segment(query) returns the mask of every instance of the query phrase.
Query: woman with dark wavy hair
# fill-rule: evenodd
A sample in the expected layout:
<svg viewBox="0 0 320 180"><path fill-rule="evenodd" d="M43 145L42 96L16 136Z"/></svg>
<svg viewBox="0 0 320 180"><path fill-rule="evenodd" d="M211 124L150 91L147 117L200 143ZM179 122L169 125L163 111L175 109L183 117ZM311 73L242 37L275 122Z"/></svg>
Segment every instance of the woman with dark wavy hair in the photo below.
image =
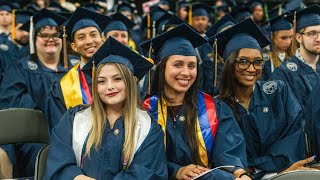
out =
<svg viewBox="0 0 320 180"><path fill-rule="evenodd" d="M182 24L141 45L146 49L152 49L157 65L152 92L152 96L148 98L144 101L144 105L154 119L161 125L165 135L164 141L166 148L167 161L169 177L173 179L189 179L200 175L211 168L228 165L234 166L234 168L230 168L229 173L219 170L215 170L207 174L202 178L215 179L232 179L242 177L239 179L251 179L247 175L245 169L246 163L244 139L242 134L229 107L221 101L213 99L211 96L199 91L199 62L194 48L199 46L207 41L191 28L185 24Z"/></svg>
<svg viewBox="0 0 320 180"><path fill-rule="evenodd" d="M264 61L262 57L262 48L266 46L269 42L252 20L249 18L210 39L210 41L217 40L218 52L225 59L225 63L222 72L219 93L219 98L228 104L231 108L244 135L247 147L248 167L257 179L270 177L279 173L299 169L305 169L303 165L313 160L313 157L303 160L305 151L302 118L302 110L292 92L290 88L282 81L258 81L261 76L264 65Z"/></svg>

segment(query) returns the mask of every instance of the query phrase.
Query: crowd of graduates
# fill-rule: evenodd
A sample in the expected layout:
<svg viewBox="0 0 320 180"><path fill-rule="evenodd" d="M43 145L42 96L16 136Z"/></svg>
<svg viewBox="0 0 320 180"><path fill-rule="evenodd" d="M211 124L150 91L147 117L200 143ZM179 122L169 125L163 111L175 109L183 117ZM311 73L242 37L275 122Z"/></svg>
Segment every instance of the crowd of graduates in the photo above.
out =
<svg viewBox="0 0 320 180"><path fill-rule="evenodd" d="M296 170L314 171L320 168L320 97L317 93L320 89L319 65L320 51L320 4L306 4L299 0L293 0L270 7L265 2L258 0L239 2L231 0L201 1L178 1L174 2L165 0L145 2L142 8L129 1L97 1L81 3L76 2L35 0L23 6L16 1L0 0L0 109L19 108L28 108L42 111L46 117L49 125L50 144L44 179L70 179L79 180L102 179L190 179L201 175L200 179L265 179ZM32 143L0 145L0 178L33 177L37 154L44 144Z"/></svg>

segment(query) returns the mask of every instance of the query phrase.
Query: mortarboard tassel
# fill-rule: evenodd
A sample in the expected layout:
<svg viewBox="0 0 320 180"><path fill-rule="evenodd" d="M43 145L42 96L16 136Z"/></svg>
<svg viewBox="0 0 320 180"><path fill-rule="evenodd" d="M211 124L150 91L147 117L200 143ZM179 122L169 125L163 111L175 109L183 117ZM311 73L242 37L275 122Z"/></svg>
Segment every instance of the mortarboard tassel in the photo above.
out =
<svg viewBox="0 0 320 180"><path fill-rule="evenodd" d="M273 43L272 38L271 25L269 20L267 31L268 31L268 35L271 42L269 46L269 50L270 49L268 53L270 59L269 59L271 66L271 72L275 71L274 70L274 63L272 58L273 46L272 41Z"/></svg>
<svg viewBox="0 0 320 180"><path fill-rule="evenodd" d="M29 42L30 50L30 54L34 54L35 52L34 39L35 33L33 20L33 16L30 17L30 22L29 37Z"/></svg>
<svg viewBox="0 0 320 180"><path fill-rule="evenodd" d="M14 9L12 12L12 17L11 32L11 39L14 40L16 39L16 35L15 28L16 24L15 21L16 21L15 14L16 10Z"/></svg>
<svg viewBox="0 0 320 180"><path fill-rule="evenodd" d="M264 5L264 12L267 22L269 20L268 7L268 6L265 2Z"/></svg>
<svg viewBox="0 0 320 180"><path fill-rule="evenodd" d="M279 5L278 16L282 15L282 5L281 4Z"/></svg>
<svg viewBox="0 0 320 180"><path fill-rule="evenodd" d="M152 37L153 39L156 35L156 28L155 27L156 21L153 21L152 24Z"/></svg>
<svg viewBox="0 0 320 180"><path fill-rule="evenodd" d="M149 69L148 74L148 95L151 95L151 69ZM148 55L151 60L152 46L153 45L151 41L149 50Z"/></svg>
<svg viewBox="0 0 320 180"><path fill-rule="evenodd" d="M295 35L297 33L296 30L296 11L294 12L293 27L293 32L294 30L293 34ZM291 41L292 45L292 52L296 52L296 47L297 49L296 44L296 39L294 38L292 38L292 43Z"/></svg>
<svg viewBox="0 0 320 180"><path fill-rule="evenodd" d="M67 38L66 32L66 28L67 27L63 26L63 53L64 67L66 69L68 69L68 65L67 54L67 42L66 38Z"/></svg>
<svg viewBox="0 0 320 180"><path fill-rule="evenodd" d="M93 85L91 86L95 87L94 81L95 73L95 61L92 60L92 81ZM94 96L94 92L93 89L91 95L92 93L92 98Z"/></svg>
<svg viewBox="0 0 320 180"><path fill-rule="evenodd" d="M150 13L148 13L147 16L147 39L150 39L151 37L151 26Z"/></svg>
<svg viewBox="0 0 320 180"><path fill-rule="evenodd" d="M217 64L218 60L217 45L217 38L215 38L214 45L214 52L215 50L214 54L215 68L214 66L215 71L214 80L214 85L213 83L214 87L215 88L217 84Z"/></svg>
<svg viewBox="0 0 320 180"><path fill-rule="evenodd" d="M188 20L189 25L192 26L192 5L190 6L189 7Z"/></svg>

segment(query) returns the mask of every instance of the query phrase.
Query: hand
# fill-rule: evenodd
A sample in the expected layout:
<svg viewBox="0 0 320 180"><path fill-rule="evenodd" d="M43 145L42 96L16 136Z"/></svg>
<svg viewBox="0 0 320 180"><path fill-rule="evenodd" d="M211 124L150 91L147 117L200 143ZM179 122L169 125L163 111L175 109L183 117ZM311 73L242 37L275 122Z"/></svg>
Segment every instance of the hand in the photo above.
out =
<svg viewBox="0 0 320 180"><path fill-rule="evenodd" d="M293 164L288 168L278 174L280 174L286 172L292 171L295 170L315 170L312 168L304 167L304 165L308 163L313 161L314 160L314 156L307 158L303 160L298 161Z"/></svg>
<svg viewBox="0 0 320 180"><path fill-rule="evenodd" d="M176 174L176 179L184 179L186 180L199 175L200 174L210 169L204 167L192 164L191 164L187 166L185 166L180 168Z"/></svg>
<svg viewBox="0 0 320 180"><path fill-rule="evenodd" d="M75 177L74 180L94 180L96 179L83 175L79 175Z"/></svg>

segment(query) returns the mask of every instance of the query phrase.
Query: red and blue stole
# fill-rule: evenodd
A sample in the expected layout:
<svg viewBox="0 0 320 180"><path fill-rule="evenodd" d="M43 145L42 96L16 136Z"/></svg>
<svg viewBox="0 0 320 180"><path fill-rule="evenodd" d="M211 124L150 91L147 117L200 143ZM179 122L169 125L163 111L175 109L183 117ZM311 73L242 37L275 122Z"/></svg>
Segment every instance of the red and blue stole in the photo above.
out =
<svg viewBox="0 0 320 180"><path fill-rule="evenodd" d="M199 91L198 94L198 103L197 101L198 106L197 137L199 142L198 146L200 158L204 165L208 166L211 159L212 152L216 134L218 126L218 121L214 101L211 96ZM164 142L166 139L166 130L167 108L166 103L164 99L162 99L162 105L156 96L152 96L144 101L144 105L145 109L149 111L149 113L162 127L163 131L165 135ZM165 143L166 146L166 142Z"/></svg>
<svg viewBox="0 0 320 180"><path fill-rule="evenodd" d="M68 109L69 107L73 107L82 104L90 104L92 103L92 99L90 89L86 80L85 77L84 73L80 70L80 63L78 63L71 69L69 71L65 76L61 79L60 84L66 107Z"/></svg>

